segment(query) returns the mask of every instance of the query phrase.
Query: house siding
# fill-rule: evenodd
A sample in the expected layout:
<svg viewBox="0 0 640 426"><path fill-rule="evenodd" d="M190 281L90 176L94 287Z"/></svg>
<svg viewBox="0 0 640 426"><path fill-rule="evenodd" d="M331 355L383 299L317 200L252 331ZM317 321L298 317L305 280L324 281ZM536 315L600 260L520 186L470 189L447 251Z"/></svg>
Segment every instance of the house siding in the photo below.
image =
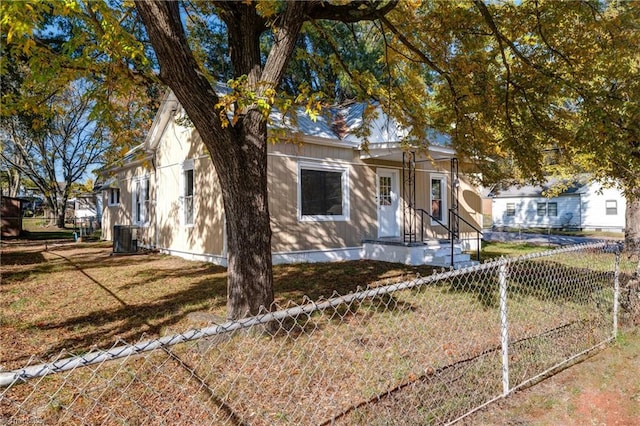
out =
<svg viewBox="0 0 640 426"><path fill-rule="evenodd" d="M197 134L190 129L179 125L172 121L162 135L156 153L156 171L158 178L157 188L161 188L161 192L156 200L155 207L157 218L157 240L153 245L162 249L170 249L179 253L198 253L216 256L225 256L224 217L219 180L209 156L204 154L204 146ZM184 220L184 210L185 206L183 174L187 163L193 167L194 190L193 201L193 224L186 224Z"/></svg>
<svg viewBox="0 0 640 426"><path fill-rule="evenodd" d="M602 189L599 185L590 185L588 189L582 196L582 206L583 216L582 227L587 230L593 230L597 229L617 231L623 231L625 227L625 223L626 201L620 190L613 188ZM607 214L607 210L606 205L607 201L615 201L617 211L615 215Z"/></svg>
<svg viewBox="0 0 640 426"><path fill-rule="evenodd" d="M493 223L494 226L518 227L537 227L548 228L579 227L581 222L580 199L580 194L550 198L540 197L494 198L492 205ZM538 216L538 203L557 203L557 216L550 216L547 211L543 216ZM515 205L515 216L507 216L507 205L511 203Z"/></svg>
<svg viewBox="0 0 640 426"><path fill-rule="evenodd" d="M377 175L378 168L398 170L399 188L402 184L402 162L372 159L362 160L359 151L349 142L313 140L304 143L284 142L267 145L269 204L274 258L295 261L305 256L287 256L293 253L326 252L325 259L359 258L364 239L378 238ZM121 190L119 206L108 206L107 192L103 194L105 210L103 222L111 225L102 237L112 240L114 224L129 224L133 222L133 183L137 177L147 174L151 178L150 225L139 230L139 244L191 259L209 260L222 264L226 263L225 220L220 184L211 160L194 128L182 126L170 118L156 140L148 141L149 159L142 165L126 167L118 171L118 184ZM299 169L313 164L346 170L348 175L348 215L334 220L330 217L317 220L299 217ZM451 180L448 160L435 164L423 161L416 166L416 207L430 211L431 176L435 174L446 177L446 207L451 207L450 190ZM460 190L460 206L465 218L474 223L480 223L480 199L476 190L463 180ZM193 168L194 190L194 224L184 224L184 189L183 172L186 164ZM398 221L402 222L402 208L400 208ZM441 237L441 233L434 231L431 236Z"/></svg>
<svg viewBox="0 0 640 426"><path fill-rule="evenodd" d="M117 225L130 225L134 224L133 209L133 182L137 179L145 177L149 177L150 192L149 215L148 219L144 225L138 227L138 241L152 241L153 235L149 225L153 223L154 217L154 211L152 204L155 197L155 191L154 176L148 164L139 164L126 169L118 170L116 183L120 191L120 202L116 205L109 205L108 195L108 191L102 191L102 203L103 207L102 220L103 225L102 234L102 238L108 240L113 240L113 227Z"/></svg>
<svg viewBox="0 0 640 426"><path fill-rule="evenodd" d="M571 194L565 194L554 198L517 196L508 197L504 196L497 196L493 198L492 207L493 225L500 227L548 227L555 228L570 227L588 230L599 230L623 231L625 226L625 216L626 202L621 192L614 188L603 189L598 183L591 183L579 191ZM557 217L547 215L537 216L537 203L557 203ZM615 202L616 208L616 214L607 214L607 201ZM516 215L512 216L507 216L507 206L510 202L515 204Z"/></svg>

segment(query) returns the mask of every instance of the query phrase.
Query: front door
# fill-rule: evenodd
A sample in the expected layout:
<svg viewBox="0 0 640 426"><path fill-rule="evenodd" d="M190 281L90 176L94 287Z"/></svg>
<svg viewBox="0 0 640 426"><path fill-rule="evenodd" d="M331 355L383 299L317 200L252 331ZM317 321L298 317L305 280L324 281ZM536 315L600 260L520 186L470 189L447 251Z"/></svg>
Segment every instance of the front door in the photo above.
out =
<svg viewBox="0 0 640 426"><path fill-rule="evenodd" d="M378 237L397 237L400 235L398 217L399 206L398 181L398 170L378 169L377 174L377 195L378 217Z"/></svg>

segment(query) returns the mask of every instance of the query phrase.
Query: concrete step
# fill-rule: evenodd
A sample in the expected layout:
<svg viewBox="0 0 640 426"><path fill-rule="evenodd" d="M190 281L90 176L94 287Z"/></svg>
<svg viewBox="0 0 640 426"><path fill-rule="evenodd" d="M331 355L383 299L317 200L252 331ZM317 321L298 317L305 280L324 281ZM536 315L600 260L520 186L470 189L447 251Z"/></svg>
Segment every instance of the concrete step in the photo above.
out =
<svg viewBox="0 0 640 426"><path fill-rule="evenodd" d="M471 260L470 255L466 253L462 253L459 249L454 249L454 254L453 261L454 269L459 269L474 266L480 263L477 261ZM446 268L451 268L451 259L450 248L447 253L436 256L425 256L425 264L427 265Z"/></svg>
<svg viewBox="0 0 640 426"><path fill-rule="evenodd" d="M438 267L447 268L451 268L451 246L450 242L444 241L433 240L422 243L414 243L408 244L398 241L388 241L372 240L363 242L362 258L374 260L403 263L409 265L428 265ZM470 255L462 252L462 247L458 244L454 244L453 249L454 268L458 269L474 265L479 263L470 259Z"/></svg>

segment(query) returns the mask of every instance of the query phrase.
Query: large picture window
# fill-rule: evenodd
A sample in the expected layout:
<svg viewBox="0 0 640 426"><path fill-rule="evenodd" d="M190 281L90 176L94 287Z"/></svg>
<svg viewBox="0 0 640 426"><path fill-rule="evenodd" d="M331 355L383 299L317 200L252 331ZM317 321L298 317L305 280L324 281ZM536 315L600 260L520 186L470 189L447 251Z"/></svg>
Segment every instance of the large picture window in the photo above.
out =
<svg viewBox="0 0 640 426"><path fill-rule="evenodd" d="M303 220L347 220L349 215L348 190L348 168L314 164L301 163L299 167L299 183L298 187L299 193L299 217Z"/></svg>

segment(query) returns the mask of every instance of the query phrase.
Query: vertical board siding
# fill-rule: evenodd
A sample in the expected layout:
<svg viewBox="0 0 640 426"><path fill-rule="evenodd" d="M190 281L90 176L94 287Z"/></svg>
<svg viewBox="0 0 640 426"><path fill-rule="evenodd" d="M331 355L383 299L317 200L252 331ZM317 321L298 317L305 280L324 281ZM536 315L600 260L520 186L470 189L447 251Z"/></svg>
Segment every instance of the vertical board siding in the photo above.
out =
<svg viewBox="0 0 640 426"><path fill-rule="evenodd" d="M376 238L378 234L377 200L377 171L379 167L398 170L399 186L402 186L402 163L397 161L379 160L360 160L360 153L348 144L331 146L308 143L282 143L268 144L268 172L269 204L272 233L272 250L276 253L361 247L363 239ZM186 254L226 256L224 211L219 181L212 163L197 133L191 128L183 127L170 119L158 142L152 164L121 169L118 175L121 197L120 206L108 207L107 192L103 193L105 209L103 221L106 225L103 237L111 240L113 224L131 224L133 220L133 180L136 176L149 175L151 184L151 225L140 230L140 236L145 244ZM306 164L332 165L347 168L349 185L349 217L345 220L300 220L298 212L298 174L300 161ZM447 207L451 207L450 190L451 181L448 160L439 163L421 162L416 173L416 207L430 211L430 180L433 173L447 176ZM184 222L183 197L183 165L186 160L193 162L194 178L194 224L187 226ZM480 224L480 195L469 185L463 183L460 200L461 209L469 220ZM435 236L441 236L427 224L425 228ZM403 202L400 198L399 219L401 223Z"/></svg>

